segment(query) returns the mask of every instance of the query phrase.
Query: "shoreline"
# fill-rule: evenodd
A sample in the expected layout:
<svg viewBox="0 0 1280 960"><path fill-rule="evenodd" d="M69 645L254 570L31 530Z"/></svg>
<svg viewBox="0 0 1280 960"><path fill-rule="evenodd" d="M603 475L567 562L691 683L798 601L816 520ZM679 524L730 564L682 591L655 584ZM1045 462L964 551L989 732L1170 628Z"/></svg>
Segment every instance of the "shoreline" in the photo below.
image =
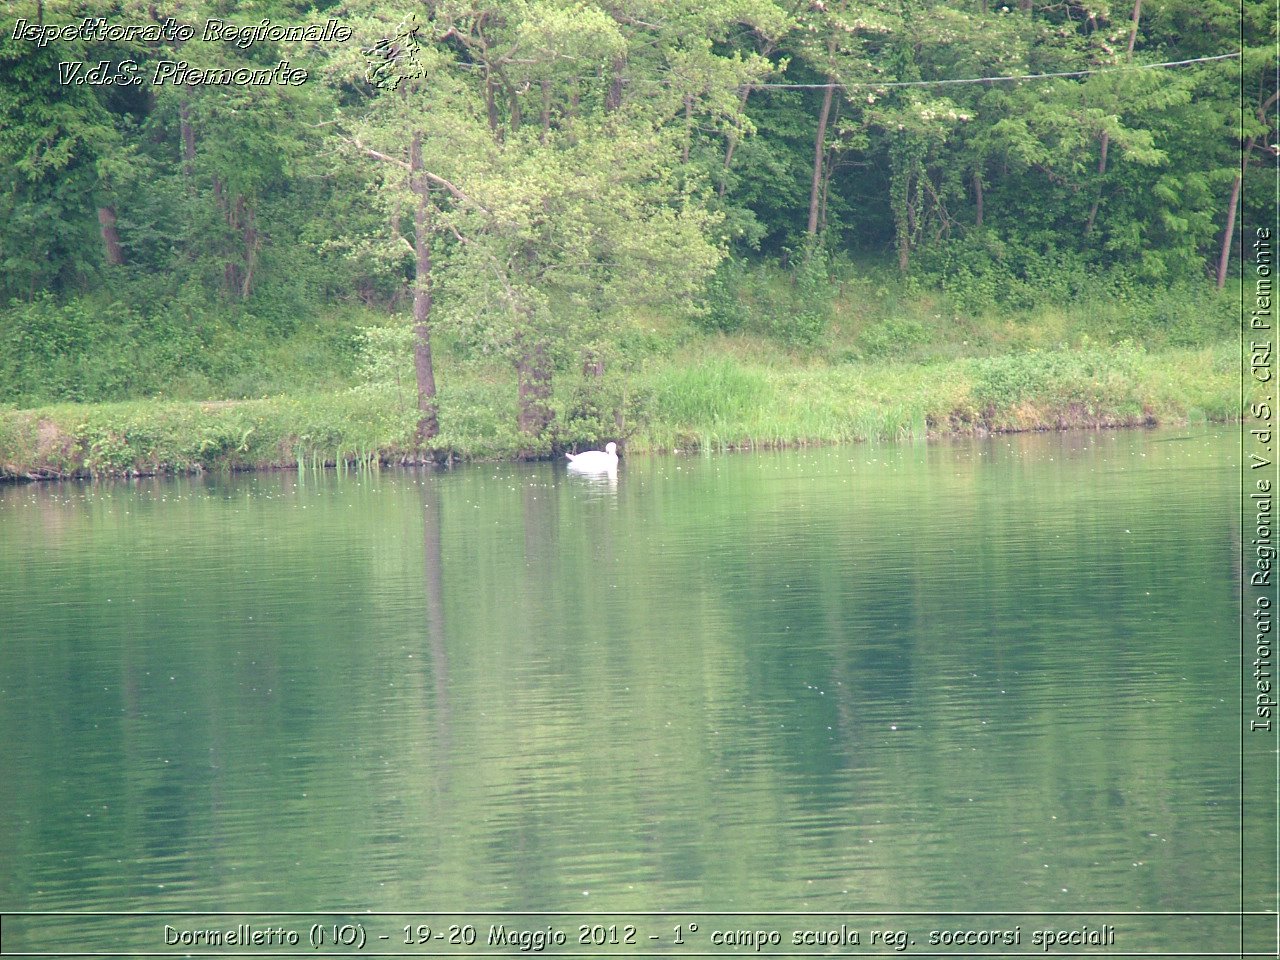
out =
<svg viewBox="0 0 1280 960"><path fill-rule="evenodd" d="M937 364L888 364L826 367L762 366L723 359L700 367L672 365L623 378L583 407L581 387L567 378L554 432L533 445L513 429L512 385L501 381L458 381L440 394L441 433L434 448L424 452L413 445L416 412L403 397L365 389L248 400L196 401L149 400L0 409L0 482L190 475L216 471L265 471L330 467L450 465L454 463L559 459L564 451L595 447L612 438L629 454L768 449L1049 431L1113 429L1195 423L1226 423L1234 420L1238 375L1232 347L1136 354L1120 360L1100 352L1036 352Z"/></svg>
<svg viewBox="0 0 1280 960"><path fill-rule="evenodd" d="M71 473L39 472L17 473L0 463L0 485L72 481L166 478L202 475L217 472L239 473L282 472L323 469L357 470L367 465L375 465L375 469L413 468L429 467L449 469L456 465L472 463L521 463L554 462L563 458L563 452L553 451L533 456L489 456L461 457L455 451L439 450L428 455L379 451L371 456L345 455L340 458L305 458L298 460L249 462L224 460L212 463L196 462L181 467L161 463L154 468L91 471L87 467ZM968 437L975 438L1033 433L1061 433L1114 430L1148 430L1189 425L1188 419L1164 421L1147 418L1130 422L1113 421L1066 423L1050 426L994 429L977 426L970 430L929 431L922 439L927 443ZM802 438L790 441L748 441L710 445L709 452L718 454L825 447L872 442L867 440L832 441ZM631 451L629 455L676 455L704 452L695 439L679 447L648 447ZM908 433L892 439L876 441L892 443L916 442L918 438ZM1205 420L1206 424L1221 425L1241 421L1237 420Z"/></svg>

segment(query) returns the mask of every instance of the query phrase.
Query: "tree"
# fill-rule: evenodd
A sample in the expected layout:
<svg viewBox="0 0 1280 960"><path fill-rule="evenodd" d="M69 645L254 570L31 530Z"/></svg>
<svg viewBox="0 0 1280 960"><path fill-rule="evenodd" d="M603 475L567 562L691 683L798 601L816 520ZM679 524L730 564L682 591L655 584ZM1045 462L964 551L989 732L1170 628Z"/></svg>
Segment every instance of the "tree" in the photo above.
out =
<svg viewBox="0 0 1280 960"><path fill-rule="evenodd" d="M550 389L554 368L629 311L646 304L674 305L692 299L723 253L714 238L714 192L697 154L704 124L719 136L742 130L737 89L769 69L764 58L717 54L710 39L733 23L778 14L771 4L743 1L712 5L686 3L564 6L550 1L513 6L438 3L427 8L412 32L413 74L360 103L354 140L367 155L400 163L395 145L413 141L422 155L418 189L420 273L428 266L420 233L428 231L438 247L438 299L430 299L421 275L415 285L415 316L434 308L464 339L508 358L517 372L520 430L534 451L551 425Z"/></svg>
<svg viewBox="0 0 1280 960"><path fill-rule="evenodd" d="M98 170L121 146L112 118L89 85L62 86L59 82L59 58L84 56L80 41L68 41L66 47L42 46L6 35L0 38L0 225L0 295L31 298L41 289L64 290L100 263L104 249L108 261L113 256L114 216L109 211L101 228L102 248L95 243L102 194Z"/></svg>

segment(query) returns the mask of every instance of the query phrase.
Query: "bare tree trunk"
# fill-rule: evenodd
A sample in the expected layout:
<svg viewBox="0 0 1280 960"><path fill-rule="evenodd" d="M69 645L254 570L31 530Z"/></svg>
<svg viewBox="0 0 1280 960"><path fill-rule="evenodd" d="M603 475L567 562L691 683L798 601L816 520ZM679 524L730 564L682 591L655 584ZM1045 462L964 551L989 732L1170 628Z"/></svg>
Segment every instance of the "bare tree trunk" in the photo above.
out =
<svg viewBox="0 0 1280 960"><path fill-rule="evenodd" d="M391 207L389 219L389 224L392 237L394 244L398 247L402 238L401 227L401 199L398 193L393 192L390 203Z"/></svg>
<svg viewBox="0 0 1280 960"><path fill-rule="evenodd" d="M911 245L914 232L914 222L913 207L911 197L911 177L909 172L904 189L904 198L905 208L900 215L904 225L897 230L897 243L898 265L901 273L905 274L909 270Z"/></svg>
<svg viewBox="0 0 1280 960"><path fill-rule="evenodd" d="M595 349L589 348L583 354L582 372L584 377L591 377L598 380L603 377L605 369L605 361L603 355Z"/></svg>
<svg viewBox="0 0 1280 960"><path fill-rule="evenodd" d="M976 227L980 229L983 225L984 213L984 191L981 171L975 171L973 176L976 204Z"/></svg>
<svg viewBox="0 0 1280 960"><path fill-rule="evenodd" d="M718 190L719 196L723 197L727 187L727 177L738 140L736 132L731 132L729 136L723 166L723 173ZM740 114L745 112L752 89L751 84L746 84L740 93L739 110ZM777 45L777 40L770 40L759 50L760 56L767 58L773 53Z"/></svg>
<svg viewBox="0 0 1280 960"><path fill-rule="evenodd" d="M1232 241L1234 235L1238 201L1242 183L1242 176L1238 173L1233 182L1229 200L1226 221L1217 269L1217 289L1224 289Z"/></svg>
<svg viewBox="0 0 1280 960"><path fill-rule="evenodd" d="M182 143L182 172L186 190L188 197L194 196L195 191L194 175L195 171L196 141L194 129L190 117L190 108L189 103L184 96L179 103L180 136Z"/></svg>
<svg viewBox="0 0 1280 960"><path fill-rule="evenodd" d="M815 138L814 161L807 231L810 236L815 235L818 227L820 194L822 182L825 135L834 93L834 85L828 84L824 92L817 133Z"/></svg>
<svg viewBox="0 0 1280 960"><path fill-rule="evenodd" d="M432 276L432 262L430 244L431 218L431 199L428 181L422 174L422 133L415 133L411 142L410 163L411 184L417 196L415 215L415 275L413 291L414 333L414 353L419 417L416 432L416 440L420 448L439 434L436 394L431 346Z"/></svg>
<svg viewBox="0 0 1280 960"><path fill-rule="evenodd" d="M106 258L109 265L118 266L123 265L125 261L124 254L116 227L116 216L113 206L105 205L97 208L97 215L104 244Z"/></svg>
<svg viewBox="0 0 1280 960"><path fill-rule="evenodd" d="M1236 215L1244 170L1258 141L1256 134L1243 144L1241 158L1241 170L1234 179L1229 201L1227 219L1217 273L1217 288L1222 289L1225 283L1226 270L1229 258L1231 240L1234 234ZM1257 111L1259 121L1268 126L1267 112L1280 98L1280 89L1270 95Z"/></svg>
<svg viewBox="0 0 1280 960"><path fill-rule="evenodd" d="M825 231L827 227L827 205L831 175L831 158L828 158L826 171L824 173L819 208L818 231Z"/></svg>
<svg viewBox="0 0 1280 960"><path fill-rule="evenodd" d="M821 194L819 204L819 212L818 227L819 231L825 231L828 223L827 218L828 201L830 184L833 177L835 166L835 150L829 150L824 161L824 165Z"/></svg>
<svg viewBox="0 0 1280 960"><path fill-rule="evenodd" d="M1142 0L1135 0L1135 4L1133 9L1130 32L1127 47L1127 59L1131 59L1134 48L1140 19Z"/></svg>

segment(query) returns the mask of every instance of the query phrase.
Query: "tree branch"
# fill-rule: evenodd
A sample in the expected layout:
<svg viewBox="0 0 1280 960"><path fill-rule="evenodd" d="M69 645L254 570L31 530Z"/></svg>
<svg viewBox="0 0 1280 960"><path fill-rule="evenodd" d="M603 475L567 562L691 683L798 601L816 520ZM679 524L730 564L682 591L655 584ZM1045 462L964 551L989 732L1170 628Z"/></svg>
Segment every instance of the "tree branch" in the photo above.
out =
<svg viewBox="0 0 1280 960"><path fill-rule="evenodd" d="M492 215L488 209L476 201L448 180L424 169L416 172L432 182L444 188L459 201L474 207L486 215ZM410 163L380 152L366 146L356 137L347 140L364 153L374 158L400 167L406 170L411 170Z"/></svg>
<svg viewBox="0 0 1280 960"><path fill-rule="evenodd" d="M1277 91L1272 93L1264 103L1258 108L1258 114L1260 121L1269 126L1269 123L1266 117L1267 112L1271 106L1280 100L1280 88Z"/></svg>
<svg viewBox="0 0 1280 960"><path fill-rule="evenodd" d="M374 158L400 167L406 170L410 169L410 163L366 147L358 137L347 140L362 152Z"/></svg>
<svg viewBox="0 0 1280 960"><path fill-rule="evenodd" d="M459 201L474 207L485 215L492 216L492 212L469 196L448 180L424 169L419 172L430 181L444 188Z"/></svg>

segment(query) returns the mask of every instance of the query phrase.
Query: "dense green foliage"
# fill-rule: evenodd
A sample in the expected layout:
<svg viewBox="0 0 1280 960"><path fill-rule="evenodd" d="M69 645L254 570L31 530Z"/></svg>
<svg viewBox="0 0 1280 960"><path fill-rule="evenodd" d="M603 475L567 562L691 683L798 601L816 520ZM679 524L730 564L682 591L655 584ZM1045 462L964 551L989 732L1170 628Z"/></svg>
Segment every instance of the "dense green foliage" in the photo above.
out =
<svg viewBox="0 0 1280 960"><path fill-rule="evenodd" d="M1277 92L1268 67L1272 28L1263 4L1170 0L1096 7L1023 0L1014 8L967 0L562 2L558 0L362 0L150 3L49 0L11 5L0 26L0 404L119 400L139 397L234 398L340 389L362 381L403 415L418 409L420 445L445 428L445 408L477 383L504 383L501 409L534 451L614 432L643 409L626 386L644 364L668 359L695 338L762 338L790 356L838 364L903 357L926 361L1133 342L1149 349L1214 344L1231 331L1230 304L1213 293L1225 229L1265 222L1267 161ZM13 23L74 24L87 15L120 24L189 23L194 41L14 40ZM205 70L292 64L309 72L303 84L153 83L158 63L178 59ZM212 16L243 25L344 23L350 40L217 42L198 39ZM136 65L140 84L60 83L60 63ZM1017 361L992 360L987 374L997 403L1018 380ZM1143 65L1236 52L1242 57L1159 70ZM1076 75L1020 82L938 82L1047 73ZM1234 203L1241 150L1247 176Z"/></svg>

